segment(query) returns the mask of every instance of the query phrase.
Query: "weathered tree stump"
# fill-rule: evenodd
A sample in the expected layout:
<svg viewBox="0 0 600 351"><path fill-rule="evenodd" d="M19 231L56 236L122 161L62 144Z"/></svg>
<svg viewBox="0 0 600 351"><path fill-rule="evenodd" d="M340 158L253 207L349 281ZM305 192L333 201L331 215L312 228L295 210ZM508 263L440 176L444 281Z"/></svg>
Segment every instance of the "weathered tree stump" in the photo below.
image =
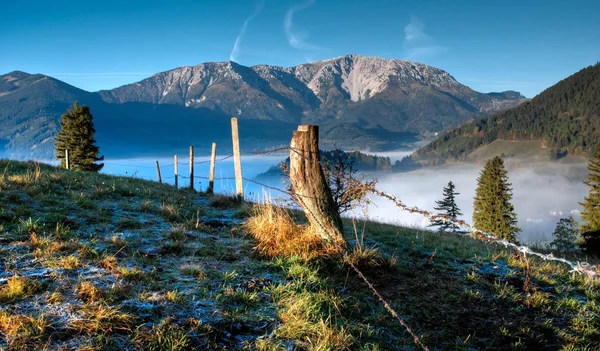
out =
<svg viewBox="0 0 600 351"><path fill-rule="evenodd" d="M293 135L290 153L290 179L296 196L307 217L316 230L319 236L325 241L329 242L334 241L340 244L344 242L342 235L342 221L333 199L331 190L328 185L321 165L318 144L318 125L300 125Z"/></svg>

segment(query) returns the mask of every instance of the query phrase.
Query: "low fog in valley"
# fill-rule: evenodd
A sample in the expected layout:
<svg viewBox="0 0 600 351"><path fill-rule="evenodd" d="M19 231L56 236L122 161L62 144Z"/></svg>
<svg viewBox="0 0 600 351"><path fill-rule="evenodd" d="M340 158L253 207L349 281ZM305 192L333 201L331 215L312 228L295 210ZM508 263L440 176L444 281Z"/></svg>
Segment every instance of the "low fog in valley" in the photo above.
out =
<svg viewBox="0 0 600 351"><path fill-rule="evenodd" d="M589 191L583 183L586 173L586 163L582 161L567 164L555 163L542 163L526 165L513 165L506 160L509 179L513 186L513 204L518 215L519 225L524 231L517 238L527 243L550 240L558 219L572 215L578 221L580 206L578 202L582 201ZM456 191L460 193L456 198L459 206L464 214L463 218L470 224L473 211L473 200L479 174L483 166L472 164L455 164L432 169L419 170L405 173L381 174L377 175L379 189L393 194L406 204L434 212L435 200L442 200L442 191L449 181L456 183ZM368 207L368 214L370 218L412 226L426 227L429 223L423 216L400 212L389 200L373 197L373 204Z"/></svg>
<svg viewBox="0 0 600 351"><path fill-rule="evenodd" d="M587 194L588 190L583 181L586 176L586 163L582 160L565 163L554 162L515 165L510 159L506 161L510 181L513 185L513 201L518 217L519 225L523 230L518 239L527 243L551 240L558 219L572 215L579 220L580 203ZM433 212L436 200L441 200L443 187L451 180L455 183L458 192L457 203L464 214L463 219L471 224L473 200L479 174L483 166L478 164L453 164L435 168L418 170L404 173L377 173L371 175L379 180L377 188L396 196L407 205L414 206ZM368 206L366 214L368 218L415 227L428 227L429 221L420 216L399 211L389 200L372 196L372 204ZM113 160L107 159L103 173L131 176L156 180L155 160L147 159L135 159ZM252 156L242 157L244 177L253 178L282 161L286 155ZM255 183L245 182L244 186L247 200L262 201L267 197L277 199L282 197L281 193L266 189ZM196 157L196 189L205 190L207 183L208 170L208 156ZM234 176L232 158L216 164L216 178L230 178ZM173 184L173 158L159 159L164 182ZM235 187L233 180L216 180L216 191L233 194ZM410 153L408 151L379 153L379 155L389 157L394 162ZM260 182L279 188L283 188L281 178L259 178ZM189 170L184 156L180 155L180 176L188 176ZM189 180L182 177L179 181L180 186L189 186ZM356 210L355 214L361 216L366 215L362 210Z"/></svg>

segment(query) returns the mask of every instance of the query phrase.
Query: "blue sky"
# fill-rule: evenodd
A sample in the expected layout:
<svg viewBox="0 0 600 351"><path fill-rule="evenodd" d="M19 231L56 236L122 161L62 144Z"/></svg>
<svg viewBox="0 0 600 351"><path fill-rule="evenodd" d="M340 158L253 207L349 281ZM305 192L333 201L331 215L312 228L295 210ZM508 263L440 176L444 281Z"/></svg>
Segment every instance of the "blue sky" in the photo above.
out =
<svg viewBox="0 0 600 351"><path fill-rule="evenodd" d="M344 55L350 53L418 61L446 70L462 83L482 92L516 89L529 97L584 67L600 60L600 1L592 0L501 1L351 0L234 0L208 1L202 0L40 1L1 0L0 5L0 74L16 70L50 75L86 90L108 89L140 80L154 73L186 65L193 65L208 61L225 61L232 59L244 65L267 64L287 66Z"/></svg>

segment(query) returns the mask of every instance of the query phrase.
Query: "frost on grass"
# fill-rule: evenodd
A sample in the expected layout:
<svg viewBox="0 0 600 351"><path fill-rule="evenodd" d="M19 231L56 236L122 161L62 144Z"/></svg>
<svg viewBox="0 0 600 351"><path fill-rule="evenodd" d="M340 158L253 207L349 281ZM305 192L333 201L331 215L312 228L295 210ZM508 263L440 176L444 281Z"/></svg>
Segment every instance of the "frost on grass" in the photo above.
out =
<svg viewBox="0 0 600 351"><path fill-rule="evenodd" d="M252 267L257 264L250 261L251 245L245 240L230 234L234 220L221 210L207 205L208 200L191 192L138 180L80 173L68 173L54 168L30 164L1 162L11 176L2 179L0 188L2 197L0 243L4 260L0 274L0 332L3 337L0 346L18 349L38 348L49 343L55 347L117 348L128 345L140 348L177 349L241 342L232 336L228 339L213 330L212 325L229 325L232 318L240 325L266 323L270 325L275 318L275 313L268 303L257 306L254 316L228 312L228 307L221 302L222 290L254 277ZM231 282L226 281L226 272L239 272ZM261 335L250 332L246 339L251 340Z"/></svg>
<svg viewBox="0 0 600 351"><path fill-rule="evenodd" d="M379 291L406 320L427 345L440 349L592 349L600 343L600 283L569 274L565 267L532 259L528 286L525 290L525 262L509 252L477 241L372 222L344 225L359 232L347 232L348 254L342 257L316 239L299 214L274 207L251 207L226 197L210 197L143 180L65 171L32 163L0 162L0 197L0 349L179 350L199 349L280 350L365 350L416 349L410 336L388 314L343 261L349 260L358 266Z"/></svg>

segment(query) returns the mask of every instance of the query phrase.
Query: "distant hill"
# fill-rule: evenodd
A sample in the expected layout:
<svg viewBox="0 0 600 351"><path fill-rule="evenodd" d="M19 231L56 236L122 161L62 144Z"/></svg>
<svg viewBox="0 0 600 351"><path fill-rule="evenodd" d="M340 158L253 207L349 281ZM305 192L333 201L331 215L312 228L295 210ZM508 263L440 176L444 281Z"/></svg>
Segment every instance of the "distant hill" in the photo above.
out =
<svg viewBox="0 0 600 351"><path fill-rule="evenodd" d="M324 144L345 148L379 150L406 147L417 141L476 117L517 105L526 100L520 93L511 91L487 94L479 93L461 84L445 71L415 62L353 55L289 67L261 65L248 67L232 62L213 62L177 68L113 90L90 93L45 75L14 72L0 76L0 125L7 126L0 134L0 151L13 156L52 157L52 138L57 132L60 115L76 100L89 105L95 118L101 150L122 153L154 152L155 150L223 140L229 136L229 117L238 116L244 128L242 138L253 145L260 141L275 143L289 142L291 132L299 124L317 124L321 126L321 138Z"/></svg>
<svg viewBox="0 0 600 351"><path fill-rule="evenodd" d="M104 104L102 100L93 94L74 87L53 78L39 74L32 75L22 72L16 71L0 77L0 151L15 156L44 155L53 150L53 138L59 130L58 120L60 116L72 102L77 100L84 104L90 104L96 107Z"/></svg>
<svg viewBox="0 0 600 351"><path fill-rule="evenodd" d="M586 155L600 140L600 62L595 65L587 67L547 89L531 100L517 107L495 114L491 117L472 121L447 132L438 139L417 151L412 156L413 161L428 162L432 164L442 163L448 160L467 160L479 157L484 154L492 155L492 146L498 146L497 153L513 152L513 154L519 154L517 147L504 143L493 143L499 140L516 142L530 140L536 140L540 142L537 147L541 153L547 153L550 158L558 158L567 155ZM531 149L532 143L521 151L531 155L536 152ZM485 146L487 151L475 152Z"/></svg>
<svg viewBox="0 0 600 351"><path fill-rule="evenodd" d="M116 156L155 155L169 153L175 148L185 148L190 145L205 147L208 153L211 142L218 142L222 145L231 145L229 115L205 108L192 109L170 104L155 104L138 102L122 103L109 103L102 100L99 94L84 91L54 78L39 74L32 75L22 72L14 72L0 76L0 157L23 159L31 158L54 159L54 137L60 128L60 116L76 101L90 106L97 132L96 136L101 153ZM242 138L246 145L265 146L271 146L275 142L284 140L280 130L291 129L296 126L274 121L245 121L240 122Z"/></svg>

